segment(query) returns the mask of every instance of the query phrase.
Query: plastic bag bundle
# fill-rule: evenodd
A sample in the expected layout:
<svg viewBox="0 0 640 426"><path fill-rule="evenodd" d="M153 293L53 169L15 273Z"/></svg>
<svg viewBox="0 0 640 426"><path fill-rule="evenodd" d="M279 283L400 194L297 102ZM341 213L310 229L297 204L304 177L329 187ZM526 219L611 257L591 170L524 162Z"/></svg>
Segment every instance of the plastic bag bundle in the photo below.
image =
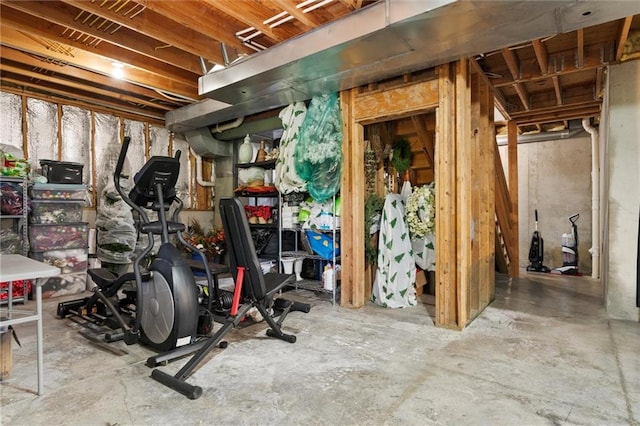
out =
<svg viewBox="0 0 640 426"><path fill-rule="evenodd" d="M297 174L307 182L307 190L316 201L322 202L332 197L340 188L342 168L342 122L338 96L335 92L328 95L323 95L312 99L300 131L300 136L295 152L295 166Z"/></svg>
<svg viewBox="0 0 640 426"><path fill-rule="evenodd" d="M274 183L279 192L283 194L288 194L296 192L305 192L307 189L307 183L297 174L294 162L294 157L299 138L299 130L301 127L307 111L306 105L302 101L289 105L280 112L279 117L282 121L283 128L283 132L280 143L279 154L276 164L276 179Z"/></svg>
<svg viewBox="0 0 640 426"><path fill-rule="evenodd" d="M109 181L101 193L98 204L96 220L97 236L97 254L101 261L116 263L129 263L135 247L137 238L137 233L132 214L131 209L122 199L116 190L113 182ZM120 183L122 188L126 193L131 187L131 182L123 178Z"/></svg>

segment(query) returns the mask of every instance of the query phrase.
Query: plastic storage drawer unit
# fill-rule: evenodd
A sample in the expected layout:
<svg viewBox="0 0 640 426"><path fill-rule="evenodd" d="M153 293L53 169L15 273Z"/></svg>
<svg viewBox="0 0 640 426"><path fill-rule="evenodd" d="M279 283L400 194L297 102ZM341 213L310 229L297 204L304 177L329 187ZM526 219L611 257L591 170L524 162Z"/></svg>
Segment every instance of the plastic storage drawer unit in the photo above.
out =
<svg viewBox="0 0 640 426"><path fill-rule="evenodd" d="M83 248L88 247L88 223L67 223L65 224L32 224L29 228L29 238L30 246L32 251L46 251L59 249Z"/></svg>
<svg viewBox="0 0 640 426"><path fill-rule="evenodd" d="M88 248L79 248L77 249L57 250L53 250L41 252L31 252L29 257L56 267L60 268L62 274L81 272L86 271L88 264Z"/></svg>
<svg viewBox="0 0 640 426"><path fill-rule="evenodd" d="M71 184L82 184L83 164L70 162L47 160L41 160L40 163L42 170L42 174L47 177L48 182L52 183Z"/></svg>
<svg viewBox="0 0 640 426"><path fill-rule="evenodd" d="M41 200L72 201L79 201L84 202L86 193L86 189L84 185L51 184L36 183L32 186L31 191L32 199Z"/></svg>
<svg viewBox="0 0 640 426"><path fill-rule="evenodd" d="M49 224L72 223L82 222L83 207L83 203L76 201L35 200L32 203L31 224Z"/></svg>

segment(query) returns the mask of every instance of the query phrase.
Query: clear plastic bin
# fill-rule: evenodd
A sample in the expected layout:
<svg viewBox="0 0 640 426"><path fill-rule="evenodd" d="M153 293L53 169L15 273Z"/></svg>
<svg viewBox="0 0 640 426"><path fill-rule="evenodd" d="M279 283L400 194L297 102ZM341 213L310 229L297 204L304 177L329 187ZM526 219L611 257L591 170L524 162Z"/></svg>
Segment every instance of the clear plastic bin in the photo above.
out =
<svg viewBox="0 0 640 426"><path fill-rule="evenodd" d="M83 248L88 247L88 223L70 223L68 224L32 224L29 228L29 242L32 251L47 251L59 249Z"/></svg>
<svg viewBox="0 0 640 426"><path fill-rule="evenodd" d="M82 221L83 207L83 203L78 201L67 201L45 200L33 200L32 207L31 224L49 224L76 223Z"/></svg>
<svg viewBox="0 0 640 426"><path fill-rule="evenodd" d="M65 201L71 201L71 200L84 202L86 194L86 187L83 185L59 184L47 184L35 183L31 189L31 199Z"/></svg>
<svg viewBox="0 0 640 426"><path fill-rule="evenodd" d="M80 273L63 274L53 277L37 279L37 284L42 287L42 298L46 299L50 298L76 294L86 291L87 285L87 272L78 272Z"/></svg>
<svg viewBox="0 0 640 426"><path fill-rule="evenodd" d="M61 273L65 274L86 271L88 266L88 248L77 248L79 249L55 250L40 252L31 252L30 257L36 260L43 262L61 269Z"/></svg>

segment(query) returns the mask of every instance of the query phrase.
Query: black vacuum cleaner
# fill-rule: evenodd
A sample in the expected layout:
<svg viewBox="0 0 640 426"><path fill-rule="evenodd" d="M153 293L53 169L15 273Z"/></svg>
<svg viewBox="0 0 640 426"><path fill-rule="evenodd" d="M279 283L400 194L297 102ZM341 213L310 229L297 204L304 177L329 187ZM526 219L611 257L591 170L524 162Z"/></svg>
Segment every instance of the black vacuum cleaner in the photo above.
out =
<svg viewBox="0 0 640 426"><path fill-rule="evenodd" d="M538 229L538 213L536 208L535 213L535 229L532 238L529 253L529 259L530 263L527 267L527 271L532 272L536 272L549 273L550 269L543 264L544 253L544 242L542 237Z"/></svg>

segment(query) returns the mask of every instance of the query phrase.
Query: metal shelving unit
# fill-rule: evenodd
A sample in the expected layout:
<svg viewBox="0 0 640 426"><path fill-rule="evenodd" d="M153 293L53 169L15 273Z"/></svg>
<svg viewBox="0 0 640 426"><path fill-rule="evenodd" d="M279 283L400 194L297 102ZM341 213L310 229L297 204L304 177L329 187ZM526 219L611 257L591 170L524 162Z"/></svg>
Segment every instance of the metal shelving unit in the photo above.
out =
<svg viewBox="0 0 640 426"><path fill-rule="evenodd" d="M282 239L283 232L295 232L295 250L291 251L280 251L280 259L290 257L308 259L321 262L329 262L333 265L334 271L334 281L332 289L325 289L322 280L305 279L293 282L290 286L296 289L304 289L312 291L331 294L332 304L335 305L339 290L338 287L338 279L335 268L340 262L340 257L335 255L335 251L333 251L333 257L329 259L313 254L311 249L306 240L305 231L307 230L300 227L286 228L282 228L282 214L280 213L278 222L280 233L280 239ZM331 236L334 243L339 236L340 231L334 218L332 229L313 229ZM278 205L283 206L282 196ZM278 246L282 247L282 240ZM303 246L299 246L298 241ZM335 204L335 195L333 199Z"/></svg>
<svg viewBox="0 0 640 426"><path fill-rule="evenodd" d="M11 221L11 226L14 231L21 235L22 243L20 254L27 256L29 251L28 230L28 204L29 200L27 182L27 177L12 177L0 176L0 184L5 183L11 183L21 186L22 190L22 212L16 215L0 213L0 222ZM5 287L0 288L0 293L7 293L7 299L0 300L0 304L11 304L20 302L24 303L28 294L28 280L23 280L23 297L13 297L13 283L11 282ZM4 222L2 226L4 229Z"/></svg>

